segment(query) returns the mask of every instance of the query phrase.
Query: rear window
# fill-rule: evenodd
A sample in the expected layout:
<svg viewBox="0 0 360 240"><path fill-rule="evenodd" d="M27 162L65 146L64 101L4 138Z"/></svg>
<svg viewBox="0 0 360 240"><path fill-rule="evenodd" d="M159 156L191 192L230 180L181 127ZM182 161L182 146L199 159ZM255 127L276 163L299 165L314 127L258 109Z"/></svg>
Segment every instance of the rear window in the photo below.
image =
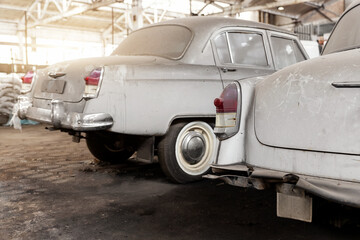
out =
<svg viewBox="0 0 360 240"><path fill-rule="evenodd" d="M288 66L304 60L305 60L305 56L302 53L298 44L292 39L288 39L280 37L272 36L271 39L273 50L273 56L275 64L275 68L277 69L281 69Z"/></svg>
<svg viewBox="0 0 360 240"><path fill-rule="evenodd" d="M184 53L192 38L192 32L187 28L182 26L174 25L163 25L159 26L155 26L142 29L136 31L130 34L118 47L111 55L129 55L158 56L173 59L177 59L181 57Z"/></svg>
<svg viewBox="0 0 360 240"><path fill-rule="evenodd" d="M326 54L348 50L356 48L360 48L360 23L359 19L360 13L360 5L352 9L343 16L337 24L333 32L324 49L323 54Z"/></svg>

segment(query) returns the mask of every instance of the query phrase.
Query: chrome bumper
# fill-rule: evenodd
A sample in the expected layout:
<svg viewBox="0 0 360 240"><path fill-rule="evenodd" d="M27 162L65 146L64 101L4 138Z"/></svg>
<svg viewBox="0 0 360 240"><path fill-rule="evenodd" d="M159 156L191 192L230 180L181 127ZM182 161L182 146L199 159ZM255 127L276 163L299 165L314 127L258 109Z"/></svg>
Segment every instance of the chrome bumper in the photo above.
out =
<svg viewBox="0 0 360 240"><path fill-rule="evenodd" d="M51 109L36 108L32 106L32 99L21 95L18 99L18 114L19 118L23 119L27 119L34 120L39 122L51 124L57 129L63 128L64 129L71 129L77 131L87 131L102 130L110 128L113 124L113 119L111 115L106 113L94 113L88 114L73 112L66 113L64 102L59 100L51 100Z"/></svg>

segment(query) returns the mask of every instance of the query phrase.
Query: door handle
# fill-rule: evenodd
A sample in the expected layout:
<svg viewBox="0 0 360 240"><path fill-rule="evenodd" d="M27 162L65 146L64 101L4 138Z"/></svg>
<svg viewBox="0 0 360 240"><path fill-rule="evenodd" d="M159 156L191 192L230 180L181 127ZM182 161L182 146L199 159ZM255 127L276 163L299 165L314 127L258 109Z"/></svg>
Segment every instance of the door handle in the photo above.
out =
<svg viewBox="0 0 360 240"><path fill-rule="evenodd" d="M360 82L333 82L332 85L333 86L336 88L360 88Z"/></svg>
<svg viewBox="0 0 360 240"><path fill-rule="evenodd" d="M225 73L228 72L234 72L238 69L232 68L228 68L224 67L220 69Z"/></svg>

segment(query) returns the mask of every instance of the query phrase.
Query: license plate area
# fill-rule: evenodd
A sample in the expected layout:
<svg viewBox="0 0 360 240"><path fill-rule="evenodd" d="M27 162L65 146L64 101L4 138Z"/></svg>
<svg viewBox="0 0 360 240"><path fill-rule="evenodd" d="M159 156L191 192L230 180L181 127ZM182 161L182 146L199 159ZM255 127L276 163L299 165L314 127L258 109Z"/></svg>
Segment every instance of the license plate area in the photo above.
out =
<svg viewBox="0 0 360 240"><path fill-rule="evenodd" d="M43 92L52 93L56 93L61 94L64 92L64 88L65 88L66 81L62 80L46 80L42 83L41 90Z"/></svg>

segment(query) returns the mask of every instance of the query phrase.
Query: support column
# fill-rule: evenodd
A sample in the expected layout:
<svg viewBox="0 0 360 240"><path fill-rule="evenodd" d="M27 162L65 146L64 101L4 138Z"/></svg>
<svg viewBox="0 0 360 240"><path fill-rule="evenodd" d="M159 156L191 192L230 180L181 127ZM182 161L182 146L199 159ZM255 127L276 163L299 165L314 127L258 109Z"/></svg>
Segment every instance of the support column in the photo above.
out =
<svg viewBox="0 0 360 240"><path fill-rule="evenodd" d="M18 31L17 34L19 46L18 44L19 51L19 55L18 58L21 59L23 64L25 64L24 57L24 52L25 48L24 43L25 38L24 37L24 33L22 31Z"/></svg>
<svg viewBox="0 0 360 240"><path fill-rule="evenodd" d="M27 36L28 32L27 17L27 13L25 10L25 55L26 59L25 64L28 65L28 41Z"/></svg>
<svg viewBox="0 0 360 240"><path fill-rule="evenodd" d="M133 0L132 3L132 14L133 30L139 29L139 28L143 27L143 18L142 11L143 13L142 4L142 0Z"/></svg>

